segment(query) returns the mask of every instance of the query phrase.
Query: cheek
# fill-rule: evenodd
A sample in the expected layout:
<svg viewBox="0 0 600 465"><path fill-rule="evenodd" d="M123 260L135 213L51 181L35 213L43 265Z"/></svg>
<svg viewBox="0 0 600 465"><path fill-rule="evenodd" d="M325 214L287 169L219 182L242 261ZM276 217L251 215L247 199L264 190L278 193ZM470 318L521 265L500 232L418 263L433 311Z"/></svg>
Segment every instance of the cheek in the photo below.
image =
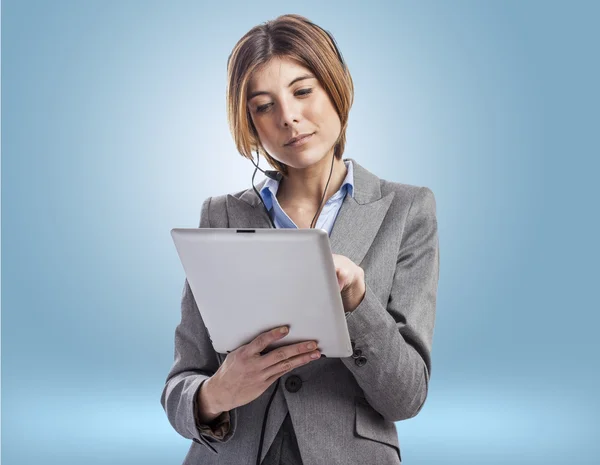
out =
<svg viewBox="0 0 600 465"><path fill-rule="evenodd" d="M312 106L309 110L311 119L318 124L322 128L329 130L334 130L337 128L341 127L337 113L326 95L323 95L317 104Z"/></svg>
<svg viewBox="0 0 600 465"><path fill-rule="evenodd" d="M275 155L278 149L277 131L273 124L269 122L267 118L266 118L255 125L259 138L260 142L267 152L268 152L272 155Z"/></svg>
<svg viewBox="0 0 600 465"><path fill-rule="evenodd" d="M315 119L314 121L318 121L321 129L325 130L327 134L331 136L331 138L335 138L341 129L341 125L337 114L334 109L324 106L326 107L321 107L318 113L314 115Z"/></svg>
<svg viewBox="0 0 600 465"><path fill-rule="evenodd" d="M268 140L270 131L269 132L268 124L265 124L265 120L261 120L257 122L254 122L254 126L263 145L265 145L266 141Z"/></svg>

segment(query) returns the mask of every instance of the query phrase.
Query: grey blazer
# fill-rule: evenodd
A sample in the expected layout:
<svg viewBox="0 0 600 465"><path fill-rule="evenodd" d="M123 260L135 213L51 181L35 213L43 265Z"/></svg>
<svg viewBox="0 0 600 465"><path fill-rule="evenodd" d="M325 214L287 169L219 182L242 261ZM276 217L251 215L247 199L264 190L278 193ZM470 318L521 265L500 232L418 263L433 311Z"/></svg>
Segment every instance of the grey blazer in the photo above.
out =
<svg viewBox="0 0 600 465"><path fill-rule="evenodd" d="M402 463L395 422L415 417L426 401L431 370L431 354L439 273L439 250L435 198L430 188L391 182L379 178L351 159L354 165L354 198L346 195L330 235L331 252L347 256L365 271L366 293L363 300L347 319L349 333L354 346L354 355L346 358L321 358L284 375L269 412L261 458L265 456L288 411L291 417L304 465L371 464L385 465ZM217 371L227 354L215 353L186 279L181 304L181 321L175 331L175 359L161 396L161 403L173 428L182 436L193 441L183 465L218 464L254 464L258 450L263 416L275 383L254 401L230 411L230 432L221 440L198 431L193 413L194 399L201 383ZM267 228L271 226L265 211L253 188L241 192L207 198L202 205L200 227Z"/></svg>

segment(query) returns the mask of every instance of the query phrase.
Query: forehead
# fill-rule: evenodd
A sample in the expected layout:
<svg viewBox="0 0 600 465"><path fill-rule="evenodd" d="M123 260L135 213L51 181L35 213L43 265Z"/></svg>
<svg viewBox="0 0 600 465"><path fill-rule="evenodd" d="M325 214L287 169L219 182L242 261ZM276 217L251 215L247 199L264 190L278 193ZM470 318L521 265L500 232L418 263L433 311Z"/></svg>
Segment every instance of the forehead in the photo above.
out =
<svg viewBox="0 0 600 465"><path fill-rule="evenodd" d="M289 58L283 57L275 57L254 71L249 81L248 88L248 93L257 90L265 90L269 87L275 87L279 86L286 87L292 79L302 74L312 74L311 70L301 65L297 62Z"/></svg>

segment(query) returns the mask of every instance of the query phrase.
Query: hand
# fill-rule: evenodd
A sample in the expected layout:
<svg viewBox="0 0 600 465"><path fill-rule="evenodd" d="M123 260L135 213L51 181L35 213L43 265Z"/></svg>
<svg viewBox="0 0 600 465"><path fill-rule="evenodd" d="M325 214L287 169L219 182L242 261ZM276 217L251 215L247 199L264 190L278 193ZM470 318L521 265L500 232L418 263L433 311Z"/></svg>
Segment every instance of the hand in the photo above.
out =
<svg viewBox="0 0 600 465"><path fill-rule="evenodd" d="M307 341L279 347L265 354L261 355L268 345L286 336L289 332L281 333L279 327L272 330L262 333L249 343L240 347L228 354L223 363L216 372L206 383L210 382L211 389L217 397L217 411L226 411L247 404L261 395L273 382L286 373L321 357L315 341ZM311 342L314 343L314 348L310 349L306 346Z"/></svg>
<svg viewBox="0 0 600 465"><path fill-rule="evenodd" d="M345 312L351 312L355 310L362 301L366 292L366 286L364 276L364 270L353 262L348 258L342 255L332 253L337 277Z"/></svg>

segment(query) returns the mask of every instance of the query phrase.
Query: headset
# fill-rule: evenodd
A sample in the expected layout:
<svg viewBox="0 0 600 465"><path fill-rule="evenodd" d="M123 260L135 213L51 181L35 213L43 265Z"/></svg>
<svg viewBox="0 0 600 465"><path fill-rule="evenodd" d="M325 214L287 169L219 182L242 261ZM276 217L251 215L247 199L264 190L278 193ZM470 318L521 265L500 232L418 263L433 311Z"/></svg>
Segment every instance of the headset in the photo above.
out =
<svg viewBox="0 0 600 465"><path fill-rule="evenodd" d="M259 197L273 229L277 229L274 220L266 206L262 197L254 185L254 178L258 169L268 177L275 180L280 181L283 176L279 171L273 170L264 171L258 166L259 162L259 151L256 149L257 160L256 164L252 158L251 160L255 167L256 167L252 176L252 186L257 196ZM266 424L271 404L274 397L280 385L281 378L278 378L274 389L270 397L264 414L259 445L255 464L260 465L260 459L262 451ZM330 40L343 68L346 69L346 65L333 36L328 31L313 23L309 22L310 25L318 28L322 31L326 33ZM335 157L335 151L334 151L328 180L326 185L318 208L310 224L310 228L315 228L315 221L320 210L331 178Z"/></svg>
<svg viewBox="0 0 600 465"><path fill-rule="evenodd" d="M275 180L280 181L283 177L281 173L277 171L273 170L269 170L265 171L261 169L258 165L254 163L254 160L251 160L256 167L253 174L252 179L252 185L255 192L261 201L261 202L270 221L272 228L276 228L274 221L269 212L266 206L262 197L259 193L254 184L254 178L258 169L268 177ZM332 173L335 156L333 154L330 170L329 177L327 182L318 208L310 224L310 228L314 228L314 224L318 213L321 207L329 184ZM257 161L259 164L259 154L258 150L256 151L257 157Z"/></svg>

